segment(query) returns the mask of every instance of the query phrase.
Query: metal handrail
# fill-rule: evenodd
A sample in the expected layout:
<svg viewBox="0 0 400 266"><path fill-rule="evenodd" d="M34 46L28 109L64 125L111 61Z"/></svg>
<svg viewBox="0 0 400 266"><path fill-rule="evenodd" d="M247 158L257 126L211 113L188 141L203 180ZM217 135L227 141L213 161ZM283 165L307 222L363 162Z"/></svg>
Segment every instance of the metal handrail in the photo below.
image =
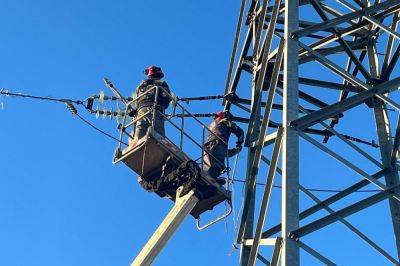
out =
<svg viewBox="0 0 400 266"><path fill-rule="evenodd" d="M124 136L124 132L128 137L133 138L128 132L128 128L133 127L133 133L136 129L136 123L143 118L151 115L151 125L148 130L154 130L156 117L159 114L163 120L166 121L180 132L179 141L179 147L183 152L184 141L185 137L190 140L193 144L201 149L201 168L203 169L205 164L204 157L205 153L218 163L217 164L225 168L225 163L218 160L215 156L205 149L204 145L205 143L205 132L207 131L221 141L228 146L227 142L215 134L203 123L182 105L178 103L172 95L162 87L158 86L153 86L142 94L132 100L126 104L126 110L133 109L133 105L142 97L156 89L152 107L144 113L139 116L136 115L131 121L127 122L128 112L125 112L122 122L119 126L120 133L119 135L120 139L118 146L118 150L120 151ZM165 93L170 100L173 101L174 108L173 113L181 111L180 126L172 121L174 117L170 117L165 114L164 109L160 110L158 107L158 101L161 93ZM201 144L185 131L185 127L184 118L185 116L193 118L202 129ZM231 199L227 199L229 206L222 215L204 225L200 225L200 218L196 218L196 226L198 230L203 230L224 219L232 213L232 203ZM164 135L167 140L175 144L171 139ZM181 110L176 110L177 107Z"/></svg>
<svg viewBox="0 0 400 266"><path fill-rule="evenodd" d="M129 109L129 107L133 108L132 105L136 103L138 100L154 90L157 90L154 99L154 103L151 110L143 114L138 117L136 117L126 124L127 113L125 113L122 125L120 128L120 142L118 148L121 148L124 133L128 135L128 137L132 138L128 132L127 134L127 128L135 125L137 121L150 114L151 112L152 116L151 126L154 128L154 124L156 113L157 111L166 120L178 130L180 131L180 144L179 146L182 151L183 147L183 136L185 136L192 142L202 150L202 158L206 152L210 156L217 161L218 164L225 168L225 164L221 162L214 156L209 152L204 149L204 145L205 141L204 137L205 133L204 131L207 130L209 134L211 134L221 141L226 145L229 144L224 140L212 132L209 128L182 105L176 101L174 97L165 89L159 86L153 86L137 97L128 102L126 108ZM174 113L177 106L181 109L181 127L177 126L171 119L158 109L157 106L160 90L165 93L170 100L174 102ZM187 116L192 118L202 127L203 131L203 135L202 140L200 144L187 133L186 133L184 129L183 114L187 114ZM203 169L204 163L203 158L201 165Z"/></svg>
<svg viewBox="0 0 400 266"><path fill-rule="evenodd" d="M144 92L144 93L130 101L127 105L130 106L134 103L140 98L151 92L153 90L157 89L157 88L162 90L163 92L167 94L168 98L170 98L171 101L175 101L175 105L178 106L186 112L189 116L190 117L194 119L201 125L205 127L206 127L207 131L212 134L220 140L227 145L229 144L224 140L209 130L209 128L189 111L182 105L178 102L174 100L176 99L166 90L162 87L158 86L153 86ZM158 98L158 94L155 98L155 103L157 103ZM157 93L158 89L156 92Z"/></svg>
<svg viewBox="0 0 400 266"><path fill-rule="evenodd" d="M170 118L169 118L164 114L160 112L160 113L170 124L176 128L181 131L182 134L184 135L196 145L200 148L202 149L202 158L205 151L205 153L206 153L214 159L221 165L224 167L226 166L221 162L214 156L209 152L204 149L204 141L201 145L188 134L185 131L181 130L180 129L174 122L172 122ZM203 166L203 158L202 160L202 168Z"/></svg>
<svg viewBox="0 0 400 266"><path fill-rule="evenodd" d="M231 200L228 200L229 204L229 208L224 214L220 216L208 223L202 226L200 224L200 217L198 218L196 218L196 226L199 231L200 229L200 231L205 229L226 218L227 217L232 213L232 204Z"/></svg>

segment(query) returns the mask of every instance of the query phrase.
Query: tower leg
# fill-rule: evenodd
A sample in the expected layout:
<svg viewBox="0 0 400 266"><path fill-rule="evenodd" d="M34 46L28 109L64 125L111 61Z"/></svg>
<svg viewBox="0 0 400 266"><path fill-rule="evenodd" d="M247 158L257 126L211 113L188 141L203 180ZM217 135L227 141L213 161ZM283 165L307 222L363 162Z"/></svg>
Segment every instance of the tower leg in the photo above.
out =
<svg viewBox="0 0 400 266"><path fill-rule="evenodd" d="M290 127L289 123L298 118L298 46L297 41L291 38L291 33L298 29L298 16L299 10L298 1L294 0L285 0L285 31L284 35L285 41L284 71L283 104L283 117L284 135L282 145L282 234L283 242L281 258L281 262L282 266L296 266L300 264L299 246L293 240L288 237L289 233L298 228L299 224L299 139L297 131Z"/></svg>
<svg viewBox="0 0 400 266"><path fill-rule="evenodd" d="M382 163L386 169L387 168L392 169L392 171L386 174L385 177L386 186L391 187L399 184L399 175L396 168L391 166L391 155L393 147L393 143L391 137L391 133L390 124L386 108L386 105L382 103L375 107L374 108L375 117L380 148L382 160ZM392 198L389 198L389 204L394 232L398 255L399 260L400 258L400 203ZM395 195L400 196L398 189Z"/></svg>

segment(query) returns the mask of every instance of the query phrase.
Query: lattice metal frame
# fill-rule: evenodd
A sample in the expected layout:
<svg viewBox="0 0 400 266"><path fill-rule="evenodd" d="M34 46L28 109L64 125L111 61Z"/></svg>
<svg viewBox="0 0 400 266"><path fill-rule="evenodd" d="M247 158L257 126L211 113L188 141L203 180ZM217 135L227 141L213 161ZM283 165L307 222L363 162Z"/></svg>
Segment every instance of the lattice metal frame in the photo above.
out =
<svg viewBox="0 0 400 266"><path fill-rule="evenodd" d="M400 0L391 0L370 2L369 0L277 0L273 1L243 0L236 35L227 82L225 108L233 113L240 109L249 113L246 143L248 150L247 172L243 208L237 241L241 244L240 265L254 265L257 258L267 264L300 265L300 248L304 250L327 265L336 264L303 242L300 238L336 222L340 222L392 263L399 264L400 248L400 186L397 160L400 143L400 119L398 119L395 133L392 137L388 107L400 111L400 105L391 94L400 87L400 77L392 77L400 55L400 35L397 29L400 9ZM361 176L362 180L322 201L300 184L299 171L299 137L318 148ZM391 221L396 242L397 258L391 255L348 221L346 217L384 200L389 200ZM360 105L365 105L373 111L381 158L375 158L345 135L334 129L346 112ZM264 226L273 182L276 172L282 176L281 224L265 230ZM335 135L353 150L355 156L365 157L379 169L376 173L370 174L360 166L325 145ZM381 191L339 210L334 210L328 206L348 196L369 184L373 184ZM316 72L313 77L300 77L299 67L316 62L342 79L339 83L321 79ZM255 191L256 179L259 174L260 163L268 163L269 168L259 210L255 211ZM318 96L302 91L303 84L338 91L338 99L328 103ZM315 202L315 206L299 211L299 195L301 191ZM301 226L299 221L323 209L329 211L328 215ZM275 247L270 261L259 253L259 245L270 245ZM243 73L249 73L252 80L251 89L238 83L244 78ZM377 48L379 39L385 41L385 54L380 59ZM274 144L271 159L262 154L264 147ZM271 120L272 109L282 110L279 122ZM323 136L322 143L314 138L315 134ZM282 98L282 104L276 103L276 94ZM345 67L340 66L344 56L347 62ZM303 16L306 11L308 15L307 20L300 20ZM303 105L312 106L315 110L306 109ZM277 167L281 156L281 168ZM385 183L379 180L385 176ZM278 129L270 133L271 128ZM272 237L279 233L280 237Z"/></svg>

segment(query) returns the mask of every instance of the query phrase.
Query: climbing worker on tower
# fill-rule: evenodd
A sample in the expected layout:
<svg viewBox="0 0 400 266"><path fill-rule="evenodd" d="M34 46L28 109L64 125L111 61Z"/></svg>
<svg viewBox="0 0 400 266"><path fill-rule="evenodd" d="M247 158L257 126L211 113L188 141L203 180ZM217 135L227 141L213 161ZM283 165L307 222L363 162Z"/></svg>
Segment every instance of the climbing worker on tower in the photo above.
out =
<svg viewBox="0 0 400 266"><path fill-rule="evenodd" d="M164 74L161 68L153 65L151 65L143 71L147 77L135 90L137 100L136 107L137 112L136 117L140 119L136 123L133 139L129 144L134 145L138 140L146 135L148 128L152 125L153 115L155 111L154 128L155 131L163 136L165 135L164 119L162 115L168 107L171 100L170 91L167 83L162 80ZM157 94L157 103L155 104L156 98L155 100ZM156 110L153 110L154 105Z"/></svg>
<svg viewBox="0 0 400 266"><path fill-rule="evenodd" d="M210 125L206 143L204 144L203 169L221 185L225 184L225 180L219 177L225 166L224 162L226 157L232 157L241 151L244 138L244 131L232 121L232 115L226 111L221 111L216 114L213 121ZM236 147L228 150L228 144L231 133L235 134L237 138Z"/></svg>

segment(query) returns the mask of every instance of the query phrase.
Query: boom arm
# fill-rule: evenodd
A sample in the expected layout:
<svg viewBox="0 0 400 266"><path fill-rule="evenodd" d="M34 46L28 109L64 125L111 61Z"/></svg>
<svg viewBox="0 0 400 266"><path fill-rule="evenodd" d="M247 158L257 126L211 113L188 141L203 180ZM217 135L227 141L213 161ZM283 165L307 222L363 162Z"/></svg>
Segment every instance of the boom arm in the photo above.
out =
<svg viewBox="0 0 400 266"><path fill-rule="evenodd" d="M160 225L132 263L131 266L151 265L153 261L163 248L183 221L186 216L190 213L195 206L199 200L195 195L193 189L185 195L181 197L179 196L181 192L183 187L180 187L177 191L176 201L174 206Z"/></svg>

